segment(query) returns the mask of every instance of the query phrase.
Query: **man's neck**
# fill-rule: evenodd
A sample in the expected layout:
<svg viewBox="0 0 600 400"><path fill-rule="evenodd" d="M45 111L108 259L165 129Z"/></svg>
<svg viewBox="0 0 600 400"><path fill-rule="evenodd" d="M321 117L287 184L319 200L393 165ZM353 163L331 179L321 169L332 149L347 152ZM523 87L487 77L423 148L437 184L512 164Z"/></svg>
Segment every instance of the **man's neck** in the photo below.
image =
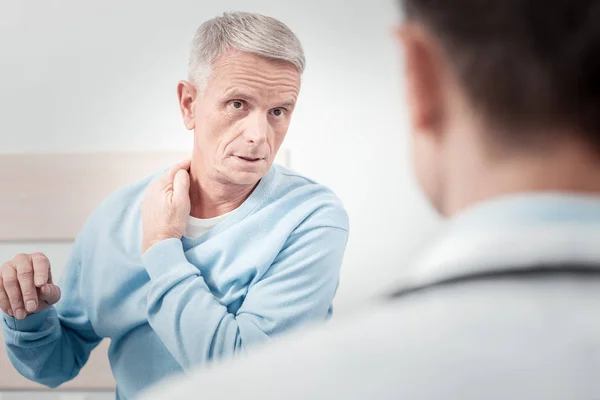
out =
<svg viewBox="0 0 600 400"><path fill-rule="evenodd" d="M487 163L474 167L470 167L468 177L464 176L456 180L464 183L461 188L450 195L445 214L451 216L477 203L498 197L522 193L547 192L558 192L588 195L600 195L600 157L588 148L574 145L558 148L554 151L531 156L523 156L494 161L494 164Z"/></svg>
<svg viewBox="0 0 600 400"><path fill-rule="evenodd" d="M190 190L191 210L190 214L192 217L205 219L220 216L236 209L250 196L257 184L251 185L238 185L228 184L211 180L205 174L195 173L192 168L190 172Z"/></svg>

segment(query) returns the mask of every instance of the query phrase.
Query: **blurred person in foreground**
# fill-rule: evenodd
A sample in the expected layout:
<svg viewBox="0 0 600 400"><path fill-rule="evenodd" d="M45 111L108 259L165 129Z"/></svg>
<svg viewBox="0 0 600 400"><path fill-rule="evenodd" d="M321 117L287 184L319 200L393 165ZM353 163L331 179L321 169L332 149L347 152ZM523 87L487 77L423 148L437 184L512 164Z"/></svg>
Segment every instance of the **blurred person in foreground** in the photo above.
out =
<svg viewBox="0 0 600 400"><path fill-rule="evenodd" d="M440 214L449 218L442 232L408 269L398 265L399 283L393 294L357 315L329 326L292 336L233 363L227 363L169 382L142 397L146 400L191 398L201 388L202 398L310 399L594 399L600 391L600 203L600 0L539 1L521 0L401 0L406 18L396 33L404 53L405 75L410 107L414 164L419 184Z"/></svg>
<svg viewBox="0 0 600 400"><path fill-rule="evenodd" d="M109 358L117 386L117 399L134 399L141 390L163 378L218 359L226 359L289 330L324 321L330 315L348 234L348 217L338 198L327 188L284 167L272 163L286 135L299 93L305 62L303 49L296 35L279 20L262 15L236 11L210 20L199 27L191 54L189 80L178 84L178 96L185 127L195 132L192 159L133 184L115 193L94 212L75 242L72 256L58 285L53 282L48 259L42 254L21 254L0 267L0 307L5 314L1 318L9 358L19 372L30 379L53 388L75 377L101 339L110 338Z"/></svg>

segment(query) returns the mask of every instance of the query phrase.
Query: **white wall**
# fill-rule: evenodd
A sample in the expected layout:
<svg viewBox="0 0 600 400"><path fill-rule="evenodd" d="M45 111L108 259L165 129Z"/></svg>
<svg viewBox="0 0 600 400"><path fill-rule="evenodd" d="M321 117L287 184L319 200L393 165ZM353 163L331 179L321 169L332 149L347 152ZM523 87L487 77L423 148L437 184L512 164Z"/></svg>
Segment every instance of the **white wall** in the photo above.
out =
<svg viewBox="0 0 600 400"><path fill-rule="evenodd" d="M0 152L44 152L122 150L187 149L191 144L191 134L184 130L178 111L175 88L178 80L185 77L188 46L195 30L201 22L226 10L244 10L260 12L280 18L296 32L304 44L308 63L299 104L286 142L294 168L333 188L347 206L351 220L351 234L343 270L342 282L336 302L339 311L349 310L388 283L412 249L437 223L410 179L407 155L407 137L400 71L400 58L391 31L400 16L393 0L311 0L302 2L258 0L217 1L183 0L158 1L128 0L81 1L77 0L0 0ZM21 244L0 245L0 260L7 260L19 251L47 251L59 275L70 250L70 244Z"/></svg>

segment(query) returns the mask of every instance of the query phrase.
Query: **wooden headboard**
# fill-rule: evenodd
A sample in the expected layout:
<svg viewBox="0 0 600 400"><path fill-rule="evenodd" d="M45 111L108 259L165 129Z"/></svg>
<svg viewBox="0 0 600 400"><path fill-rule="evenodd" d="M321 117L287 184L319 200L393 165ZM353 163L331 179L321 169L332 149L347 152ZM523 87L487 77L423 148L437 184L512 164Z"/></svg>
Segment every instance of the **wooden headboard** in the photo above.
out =
<svg viewBox="0 0 600 400"><path fill-rule="evenodd" d="M185 152L133 152L129 153L21 154L0 154L0 242L72 242L87 218L96 206L113 191L190 156ZM60 389L99 390L114 390L114 384L107 356L109 341L105 339L92 354L90 359L77 378L63 385ZM21 377L8 360L4 345L0 334L0 390L34 390L45 388ZM275 162L289 167L289 152L281 149Z"/></svg>
<svg viewBox="0 0 600 400"><path fill-rule="evenodd" d="M136 153L42 154L12 154L0 155L0 241L71 241L83 226L86 219L99 202L115 190L189 156L187 152L138 152ZM289 153L285 150L280 150L276 162L289 167Z"/></svg>

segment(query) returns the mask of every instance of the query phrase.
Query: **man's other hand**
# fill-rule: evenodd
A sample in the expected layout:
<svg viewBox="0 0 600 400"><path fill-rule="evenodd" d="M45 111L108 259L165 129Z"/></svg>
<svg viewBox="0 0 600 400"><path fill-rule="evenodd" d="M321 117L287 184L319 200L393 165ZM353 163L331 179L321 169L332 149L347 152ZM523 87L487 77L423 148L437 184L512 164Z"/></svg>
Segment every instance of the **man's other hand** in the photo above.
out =
<svg viewBox="0 0 600 400"><path fill-rule="evenodd" d="M24 319L27 315L47 309L60 300L61 294L60 288L53 283L52 279L50 263L47 257L41 253L20 254L0 267L0 309L9 316L19 319Z"/></svg>

